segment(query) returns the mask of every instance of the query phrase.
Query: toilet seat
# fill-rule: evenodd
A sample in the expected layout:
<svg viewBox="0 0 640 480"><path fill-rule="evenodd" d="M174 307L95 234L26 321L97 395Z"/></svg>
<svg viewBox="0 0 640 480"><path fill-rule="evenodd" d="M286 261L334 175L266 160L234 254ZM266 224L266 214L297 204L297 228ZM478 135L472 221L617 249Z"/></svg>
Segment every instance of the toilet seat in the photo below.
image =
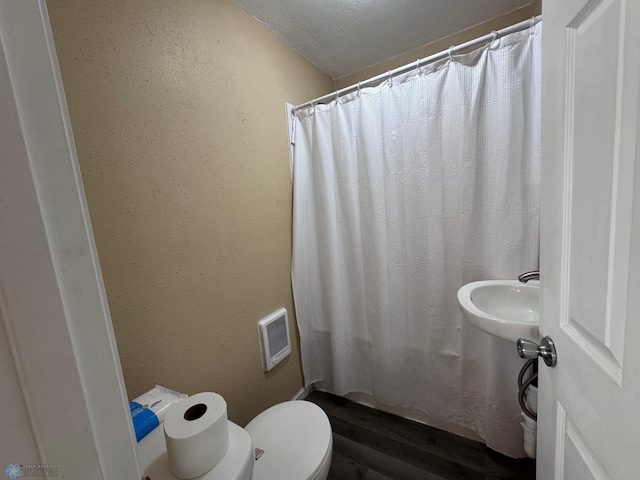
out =
<svg viewBox="0 0 640 480"><path fill-rule="evenodd" d="M252 480L314 480L327 472L331 461L332 445L331 427L327 416L321 408L310 402L297 400L282 403L267 409L252 420L245 428L252 438L254 448L263 449L264 453L255 461Z"/></svg>

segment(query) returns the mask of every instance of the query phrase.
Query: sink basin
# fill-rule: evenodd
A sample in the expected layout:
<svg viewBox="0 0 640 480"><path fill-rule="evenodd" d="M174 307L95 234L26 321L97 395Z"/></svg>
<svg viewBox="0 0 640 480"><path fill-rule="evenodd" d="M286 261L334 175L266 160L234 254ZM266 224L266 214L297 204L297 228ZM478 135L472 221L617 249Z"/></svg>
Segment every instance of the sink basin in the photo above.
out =
<svg viewBox="0 0 640 480"><path fill-rule="evenodd" d="M503 339L516 342L519 337L538 341L539 307L539 286L535 284L525 284L515 280L492 280L473 282L465 285L458 290L458 300L464 316L472 325L484 332Z"/></svg>

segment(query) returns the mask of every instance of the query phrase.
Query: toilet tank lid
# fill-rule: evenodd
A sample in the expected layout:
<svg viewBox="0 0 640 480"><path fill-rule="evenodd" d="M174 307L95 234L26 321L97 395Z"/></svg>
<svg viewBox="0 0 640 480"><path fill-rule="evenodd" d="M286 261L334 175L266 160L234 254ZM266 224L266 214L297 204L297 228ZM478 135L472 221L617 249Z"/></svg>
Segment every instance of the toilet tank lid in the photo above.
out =
<svg viewBox="0 0 640 480"><path fill-rule="evenodd" d="M332 445L331 427L327 416L321 408L310 402L297 400L282 403L267 409L251 421L245 428L252 437L254 448L265 450L254 465L254 480L277 479L294 479L305 480L312 479L321 468L326 459Z"/></svg>
<svg viewBox="0 0 640 480"><path fill-rule="evenodd" d="M251 480L252 474L254 455L251 438L247 431L229 421L229 443L228 452L218 464L212 469L197 480ZM163 426L159 426L137 444L138 459L145 475L154 480L179 480L169 469Z"/></svg>

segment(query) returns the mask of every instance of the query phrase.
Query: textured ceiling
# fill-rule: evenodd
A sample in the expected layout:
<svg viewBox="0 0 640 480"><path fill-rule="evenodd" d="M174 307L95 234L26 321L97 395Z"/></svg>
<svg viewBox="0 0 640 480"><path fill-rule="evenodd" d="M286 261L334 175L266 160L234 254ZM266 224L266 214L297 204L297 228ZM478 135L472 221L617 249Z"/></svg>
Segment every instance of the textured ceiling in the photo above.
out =
<svg viewBox="0 0 640 480"><path fill-rule="evenodd" d="M336 80L411 49L481 23L523 6L531 4L531 0L234 0L239 5L263 23L314 64Z"/></svg>

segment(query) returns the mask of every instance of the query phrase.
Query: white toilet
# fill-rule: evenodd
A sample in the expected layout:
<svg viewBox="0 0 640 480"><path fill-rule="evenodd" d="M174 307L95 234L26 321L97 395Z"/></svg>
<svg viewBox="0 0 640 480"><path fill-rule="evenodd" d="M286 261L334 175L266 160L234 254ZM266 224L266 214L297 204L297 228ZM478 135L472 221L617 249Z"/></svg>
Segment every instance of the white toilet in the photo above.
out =
<svg viewBox="0 0 640 480"><path fill-rule="evenodd" d="M304 401L288 401L274 406L266 410L253 419L244 429L229 421L229 448L227 453L216 467L197 479L211 480L326 480L331 463L332 453L332 434L329 421L323 410L313 403ZM139 442L137 448L139 460L145 474L151 480L171 480L178 479L169 470L163 429L160 425Z"/></svg>

